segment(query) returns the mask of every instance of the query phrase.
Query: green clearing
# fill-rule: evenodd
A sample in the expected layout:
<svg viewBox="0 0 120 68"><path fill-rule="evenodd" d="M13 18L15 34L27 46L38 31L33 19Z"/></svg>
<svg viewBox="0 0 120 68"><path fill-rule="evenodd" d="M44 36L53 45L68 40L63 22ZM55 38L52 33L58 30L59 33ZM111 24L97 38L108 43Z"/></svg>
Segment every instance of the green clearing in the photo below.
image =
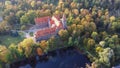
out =
<svg viewBox="0 0 120 68"><path fill-rule="evenodd" d="M0 44L3 45L8 46L13 43L16 44L17 44L23 40L25 38L20 36L14 37L13 37L9 35L3 35L1 36L0 37Z"/></svg>

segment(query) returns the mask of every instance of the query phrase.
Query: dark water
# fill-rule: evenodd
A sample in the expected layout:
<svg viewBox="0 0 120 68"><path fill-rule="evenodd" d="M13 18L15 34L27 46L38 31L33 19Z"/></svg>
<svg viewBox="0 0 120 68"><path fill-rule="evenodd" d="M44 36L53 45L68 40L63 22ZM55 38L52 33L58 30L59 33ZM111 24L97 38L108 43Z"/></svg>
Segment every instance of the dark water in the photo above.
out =
<svg viewBox="0 0 120 68"><path fill-rule="evenodd" d="M34 60L28 59L26 62L24 61L23 60L24 64L21 64L17 63L20 65L18 65L14 63L12 64L11 68L81 68L81 67L85 68L85 64L87 63L91 63L90 62L86 56L81 54L82 53L78 53L80 52L74 48L68 48L64 49L61 49L50 52L47 54L41 57L38 57L38 55L35 59L34 57Z"/></svg>

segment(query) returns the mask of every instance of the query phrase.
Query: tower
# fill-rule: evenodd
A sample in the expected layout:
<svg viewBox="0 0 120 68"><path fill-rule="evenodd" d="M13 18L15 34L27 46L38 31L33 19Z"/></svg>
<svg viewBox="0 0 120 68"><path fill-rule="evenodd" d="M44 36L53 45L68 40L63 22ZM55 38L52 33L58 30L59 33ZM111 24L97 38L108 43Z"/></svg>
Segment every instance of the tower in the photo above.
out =
<svg viewBox="0 0 120 68"><path fill-rule="evenodd" d="M62 22L63 26L66 30L67 26L67 22L66 17L63 13Z"/></svg>

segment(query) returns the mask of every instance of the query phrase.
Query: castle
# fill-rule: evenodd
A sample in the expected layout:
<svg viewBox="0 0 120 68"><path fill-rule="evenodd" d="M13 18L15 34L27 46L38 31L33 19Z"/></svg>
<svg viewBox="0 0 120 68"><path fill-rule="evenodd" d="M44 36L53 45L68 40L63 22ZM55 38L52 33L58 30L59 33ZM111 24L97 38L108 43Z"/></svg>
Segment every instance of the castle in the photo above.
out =
<svg viewBox="0 0 120 68"><path fill-rule="evenodd" d="M36 41L46 40L52 36L57 36L57 34L60 29L64 29L67 28L66 22L66 18L64 14L61 19L59 15L55 15L51 17L50 16L39 18L35 18L35 23L37 29L39 29L34 32L34 37Z"/></svg>

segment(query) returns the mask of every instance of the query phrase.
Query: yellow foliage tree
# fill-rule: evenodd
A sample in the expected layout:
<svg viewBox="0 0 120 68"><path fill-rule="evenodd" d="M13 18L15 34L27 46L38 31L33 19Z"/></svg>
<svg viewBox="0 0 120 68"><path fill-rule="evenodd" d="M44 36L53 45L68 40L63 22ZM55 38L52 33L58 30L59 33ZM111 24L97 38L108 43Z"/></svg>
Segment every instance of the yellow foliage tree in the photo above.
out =
<svg viewBox="0 0 120 68"><path fill-rule="evenodd" d="M68 26L67 29L70 35L71 33L72 35L72 31L73 31L71 27L72 26Z"/></svg>
<svg viewBox="0 0 120 68"><path fill-rule="evenodd" d="M98 10L98 17L101 17L102 13L102 11L100 10Z"/></svg>
<svg viewBox="0 0 120 68"><path fill-rule="evenodd" d="M83 25L78 25L76 26L77 36L80 36L80 34L84 29Z"/></svg>
<svg viewBox="0 0 120 68"><path fill-rule="evenodd" d="M72 30L76 30L76 26L78 26L76 24L72 24L71 26Z"/></svg>
<svg viewBox="0 0 120 68"><path fill-rule="evenodd" d="M70 12L70 11L67 7L64 12L67 16Z"/></svg>
<svg viewBox="0 0 120 68"><path fill-rule="evenodd" d="M48 48L48 42L46 40L42 40L40 43L40 47L44 50Z"/></svg>
<svg viewBox="0 0 120 68"><path fill-rule="evenodd" d="M102 52L103 50L103 48L99 46L100 47L96 47L96 52Z"/></svg>
<svg viewBox="0 0 120 68"><path fill-rule="evenodd" d="M20 41L20 46L24 47L23 48L31 46L35 43L34 42L32 38L28 38L24 39L21 43Z"/></svg>
<svg viewBox="0 0 120 68"><path fill-rule="evenodd" d="M84 30L84 26L82 25L77 25L77 30L83 31Z"/></svg>
<svg viewBox="0 0 120 68"><path fill-rule="evenodd" d="M68 37L68 31L63 29L61 29L58 33L60 37L64 40L66 40Z"/></svg>
<svg viewBox="0 0 120 68"><path fill-rule="evenodd" d="M25 50L24 55L25 53L26 57L30 56L30 55L32 51L32 46L34 43L33 39L31 38L27 38L25 39L21 42L20 43L18 47L20 46L21 47Z"/></svg>
<svg viewBox="0 0 120 68"><path fill-rule="evenodd" d="M7 54L10 53L8 49L7 50L6 46L0 45L0 60L4 62L8 62L8 59L6 57Z"/></svg>
<svg viewBox="0 0 120 68"><path fill-rule="evenodd" d="M70 4L70 5L72 9L75 8L77 8L77 3L73 2Z"/></svg>
<svg viewBox="0 0 120 68"><path fill-rule="evenodd" d="M95 44L95 40L93 39L89 39L87 43L87 45L88 49L92 48Z"/></svg>
<svg viewBox="0 0 120 68"><path fill-rule="evenodd" d="M92 16L93 15L89 14L85 16L86 19L89 23L92 19Z"/></svg>
<svg viewBox="0 0 120 68"><path fill-rule="evenodd" d="M110 22L116 21L115 20L115 16L111 16L110 18Z"/></svg>
<svg viewBox="0 0 120 68"><path fill-rule="evenodd" d="M73 13L76 15L80 14L79 13L79 10L77 9L73 9Z"/></svg>
<svg viewBox="0 0 120 68"><path fill-rule="evenodd" d="M34 9L36 2L34 1L32 1L31 4L31 5Z"/></svg>
<svg viewBox="0 0 120 68"><path fill-rule="evenodd" d="M56 10L54 14L56 15L60 14L60 11L58 10Z"/></svg>

